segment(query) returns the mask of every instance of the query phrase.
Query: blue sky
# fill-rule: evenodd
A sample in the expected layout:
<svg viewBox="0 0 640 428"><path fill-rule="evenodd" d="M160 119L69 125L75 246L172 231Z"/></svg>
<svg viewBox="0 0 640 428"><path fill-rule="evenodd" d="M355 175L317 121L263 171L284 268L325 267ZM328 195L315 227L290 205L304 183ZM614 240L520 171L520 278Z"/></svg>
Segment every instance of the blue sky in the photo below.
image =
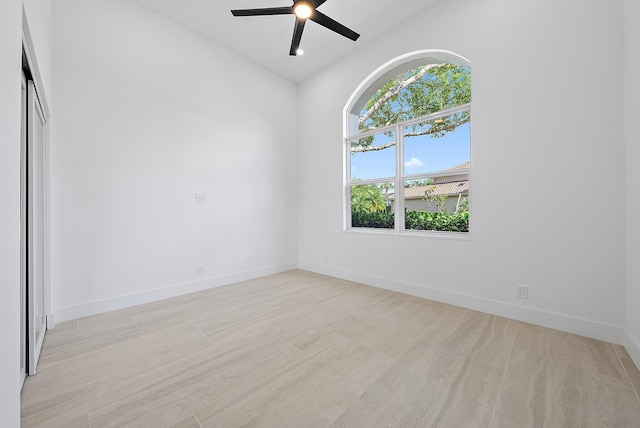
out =
<svg viewBox="0 0 640 428"><path fill-rule="evenodd" d="M428 136L421 136L405 138L404 162L405 175L408 175L440 171L470 160L470 124L468 123L438 139ZM357 178L362 180L386 177L393 177L395 173L395 146L383 150L358 153L351 155L351 174L352 180ZM393 141L393 137L378 135L372 144L379 145Z"/></svg>

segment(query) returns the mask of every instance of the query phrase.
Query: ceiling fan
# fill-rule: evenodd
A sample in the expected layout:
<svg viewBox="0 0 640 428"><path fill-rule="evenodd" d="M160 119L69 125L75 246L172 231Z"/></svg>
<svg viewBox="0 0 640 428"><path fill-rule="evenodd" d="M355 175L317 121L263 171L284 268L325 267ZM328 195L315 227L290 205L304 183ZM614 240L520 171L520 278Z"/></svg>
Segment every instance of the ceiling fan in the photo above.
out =
<svg viewBox="0 0 640 428"><path fill-rule="evenodd" d="M253 9L231 10L232 14L237 17L242 16L255 16L292 14L296 16L295 26L289 55L296 56L298 53L303 30L307 20L311 20L343 36L355 41L361 36L359 34L318 11L317 8L328 0L294 0L292 6L288 7L278 7Z"/></svg>

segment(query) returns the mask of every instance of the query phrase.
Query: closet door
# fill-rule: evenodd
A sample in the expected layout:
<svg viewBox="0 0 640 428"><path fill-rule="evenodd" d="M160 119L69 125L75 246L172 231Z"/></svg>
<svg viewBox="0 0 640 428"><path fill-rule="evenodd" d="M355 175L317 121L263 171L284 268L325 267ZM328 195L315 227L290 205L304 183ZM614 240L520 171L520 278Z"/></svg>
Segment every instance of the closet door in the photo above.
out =
<svg viewBox="0 0 640 428"><path fill-rule="evenodd" d="M28 314L27 318L28 330L28 375L36 374L36 368L46 329L45 304L44 239L44 153L46 133L46 121L32 81L28 81L27 88L27 214L27 288Z"/></svg>

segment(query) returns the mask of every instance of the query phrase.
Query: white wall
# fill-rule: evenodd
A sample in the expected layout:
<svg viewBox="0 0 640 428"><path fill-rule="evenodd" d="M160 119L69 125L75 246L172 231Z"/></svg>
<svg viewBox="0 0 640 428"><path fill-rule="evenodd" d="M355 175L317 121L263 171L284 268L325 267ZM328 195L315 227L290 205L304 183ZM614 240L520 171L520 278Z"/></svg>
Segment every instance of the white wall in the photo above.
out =
<svg viewBox="0 0 640 428"><path fill-rule="evenodd" d="M20 109L21 32L22 12L20 0L5 0L0 3L0 202L0 339L3 349L0 354L0 413L3 425L9 427L18 427L20 423L19 383L20 333L19 315L20 305Z"/></svg>
<svg viewBox="0 0 640 428"><path fill-rule="evenodd" d="M621 201L625 198L622 71L623 57L622 2L567 0L457 0L443 1L381 38L360 46L358 52L300 85L301 136L300 159L300 263L301 267L615 342L622 343L625 320L625 233ZM469 59L472 67L472 153L473 171L471 201L472 240L446 240L342 232L342 112L352 92L372 71L391 59L407 52L430 48L450 50ZM517 300L515 284L529 285L529 300ZM566 208L566 188L572 189L570 209ZM594 195L601 203L593 205Z"/></svg>
<svg viewBox="0 0 640 428"><path fill-rule="evenodd" d="M53 132L53 311L58 321L297 267L297 205L296 86L272 74L237 55L141 7L122 0L56 0L54 7L54 88L56 104ZM195 204L195 192L206 194L206 204ZM197 265L204 265L204 275L196 276Z"/></svg>
<svg viewBox="0 0 640 428"><path fill-rule="evenodd" d="M636 121L640 115L640 106L637 101L640 97L640 83L638 79L640 75L640 59L638 55L640 48L640 29L637 24L640 17L640 2L633 0L626 0L624 13L625 22L625 124L627 183L626 191L627 202L626 218L627 236L626 245L627 250L626 259L627 288L626 303L626 329L625 345L640 368L640 262L640 221L640 196L639 192L640 178L640 130Z"/></svg>

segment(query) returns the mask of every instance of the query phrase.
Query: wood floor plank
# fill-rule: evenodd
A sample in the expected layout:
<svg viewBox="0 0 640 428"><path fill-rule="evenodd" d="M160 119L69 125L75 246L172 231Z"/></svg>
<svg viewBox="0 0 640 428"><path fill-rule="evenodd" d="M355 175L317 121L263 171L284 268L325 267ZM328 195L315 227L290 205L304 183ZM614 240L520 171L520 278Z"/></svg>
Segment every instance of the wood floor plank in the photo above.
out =
<svg viewBox="0 0 640 428"><path fill-rule="evenodd" d="M399 322L404 325L408 334L420 338L452 307L449 305L399 293L394 293L391 297L380 302L375 308L376 312L388 318L394 322Z"/></svg>
<svg viewBox="0 0 640 428"><path fill-rule="evenodd" d="M419 340L408 332L410 325L405 322L401 322L376 313L373 313L363 318L357 319L347 324L337 332L339 334L363 345L396 359L400 357Z"/></svg>
<svg viewBox="0 0 640 428"><path fill-rule="evenodd" d="M216 402L195 412L197 418L203 427L259 426L264 427L326 427L376 381L393 363L393 359L371 350L345 338L330 334L273 373L270 377L255 383L242 390L235 391Z"/></svg>
<svg viewBox="0 0 640 428"><path fill-rule="evenodd" d="M479 312L457 307L452 308L425 332L420 340L422 343L435 345L447 349L454 355L471 356L501 367L505 367L509 354L519 323L515 321Z"/></svg>
<svg viewBox="0 0 640 428"><path fill-rule="evenodd" d="M337 295L321 302L319 304L329 307L344 307L354 311L367 313L383 303L385 300L393 297L396 293L391 291L375 287L364 286L360 285L352 288L343 293Z"/></svg>
<svg viewBox="0 0 640 428"><path fill-rule="evenodd" d="M626 374L613 347L608 343L530 324L523 323L520 327L513 348L527 351L541 356L545 356L567 364L606 375L621 380L627 380Z"/></svg>
<svg viewBox="0 0 640 428"><path fill-rule="evenodd" d="M201 428L201 427L195 416L192 415L188 417L171 426L170 428Z"/></svg>
<svg viewBox="0 0 640 428"><path fill-rule="evenodd" d="M299 348L297 349L305 350L321 340L326 336L336 332L344 326L356 320L365 316L365 313L347 309L343 306L335 306L331 307L317 306L312 310L308 310L294 317L286 316L273 320L263 321L260 325L277 336Z"/></svg>
<svg viewBox="0 0 640 428"><path fill-rule="evenodd" d="M129 379L111 387L92 394L88 400L90 420L92 428L107 427L135 427L168 426L175 424L193 414L194 410L214 402L236 388L270 375L271 370L301 352L272 335L259 329L249 329L232 332L228 331L213 339L214 345L204 350L192 354L160 368Z"/></svg>
<svg viewBox="0 0 640 428"><path fill-rule="evenodd" d="M499 388L503 370L499 367L468 356L464 357L452 353L448 350L437 346L423 343L417 343L406 353L368 390L333 423L332 427L353 427L357 426L382 427L484 427L488 425Z"/></svg>
<svg viewBox="0 0 640 428"><path fill-rule="evenodd" d="M637 427L640 420L640 403L629 383L594 371L581 368L544 356L514 348L505 376L503 387L499 397L491 427L617 427Z"/></svg>
<svg viewBox="0 0 640 428"><path fill-rule="evenodd" d="M223 295L215 295L200 293L194 293L200 296L189 301L183 301L179 302L174 305L168 305L161 307L147 308L136 313L131 316L143 334L147 334L155 332L182 324L187 324L208 316L226 311L231 311L246 304L246 297L238 293L226 293Z"/></svg>
<svg viewBox="0 0 640 428"><path fill-rule="evenodd" d="M85 396L76 396L71 399L65 394L61 397L54 396L49 399L53 402L47 403L45 407L23 411L21 417L21 427L40 428L89 428L88 409Z"/></svg>
<svg viewBox="0 0 640 428"><path fill-rule="evenodd" d="M243 325L248 326L256 324L260 320L266 317L268 318L275 314L292 310L302 305L301 301L295 301L290 298L279 296L269 300L262 300L251 297L246 297L243 303L233 307L220 311L207 312L198 317L193 323L209 336L215 335L229 328Z"/></svg>

